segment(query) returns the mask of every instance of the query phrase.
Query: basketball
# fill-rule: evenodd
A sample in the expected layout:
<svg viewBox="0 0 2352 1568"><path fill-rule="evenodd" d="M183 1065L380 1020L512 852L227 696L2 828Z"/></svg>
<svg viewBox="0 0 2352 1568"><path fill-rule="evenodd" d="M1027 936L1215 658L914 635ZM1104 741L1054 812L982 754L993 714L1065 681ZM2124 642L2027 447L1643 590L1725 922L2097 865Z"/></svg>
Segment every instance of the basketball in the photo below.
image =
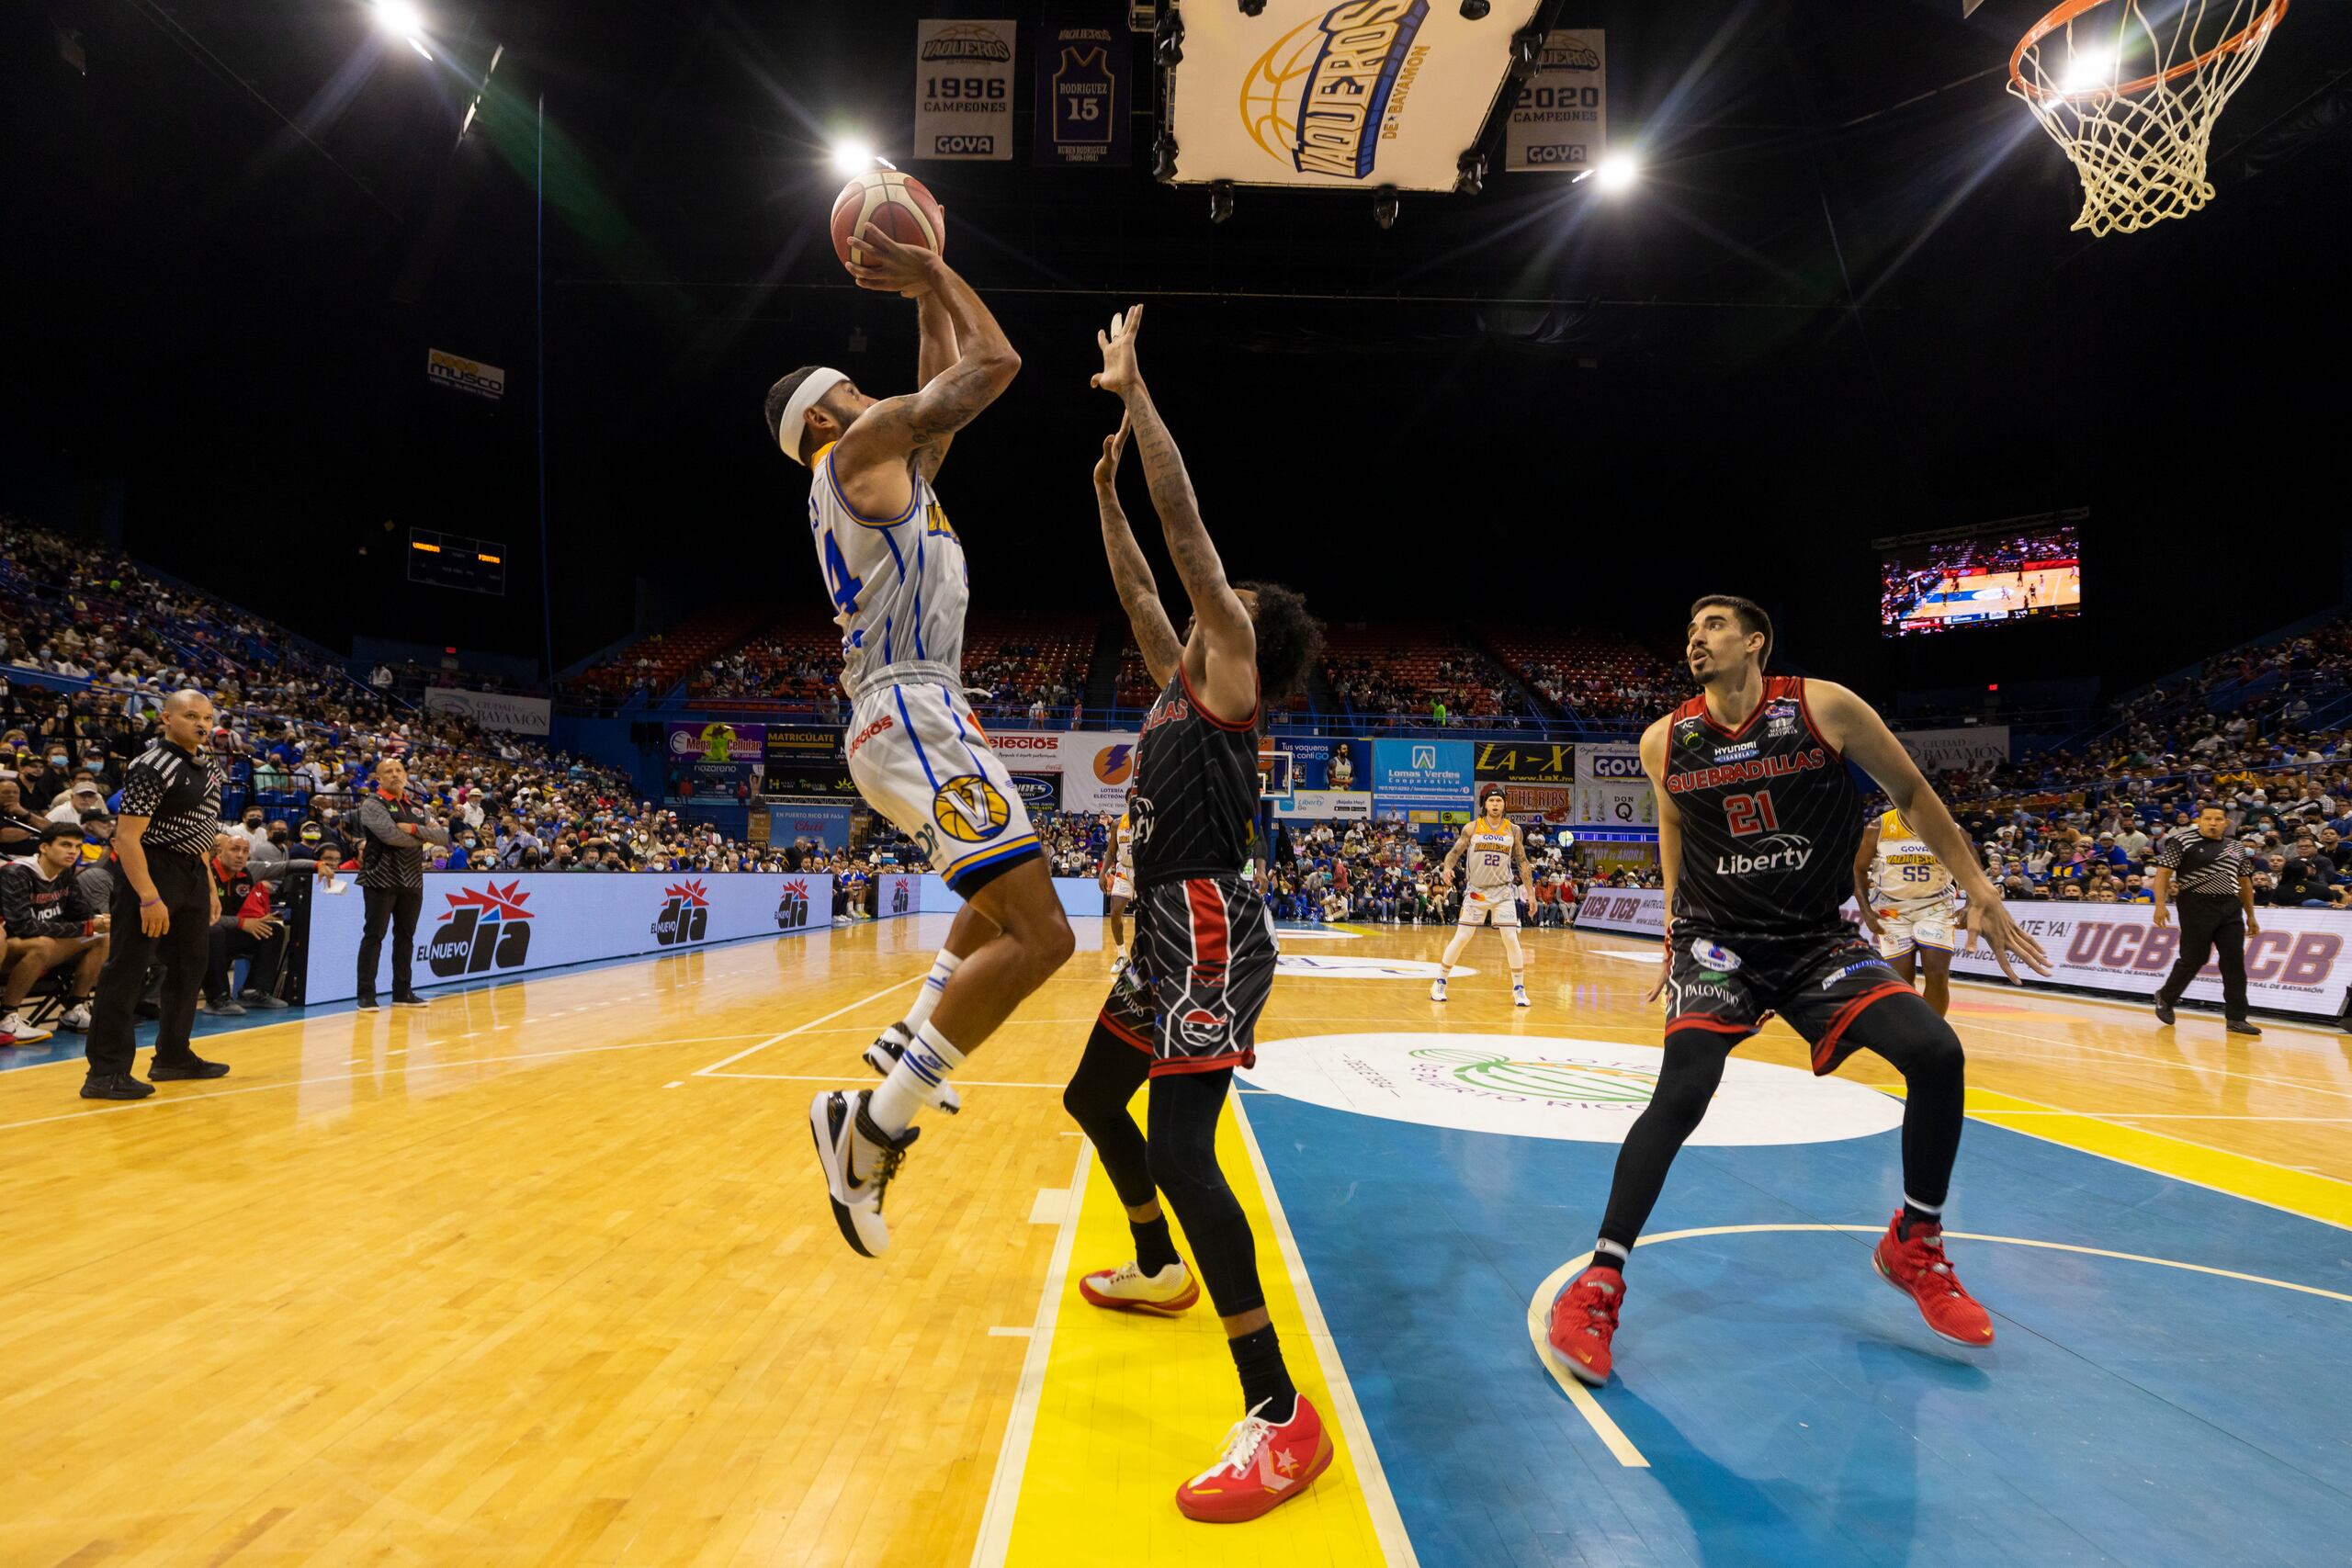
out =
<svg viewBox="0 0 2352 1568"><path fill-rule="evenodd" d="M855 236L869 222L892 240L938 252L944 248L944 214L934 197L920 181L896 171L876 168L854 176L840 191L831 209L831 233L834 250L844 266L864 265L864 248L855 243Z"/></svg>

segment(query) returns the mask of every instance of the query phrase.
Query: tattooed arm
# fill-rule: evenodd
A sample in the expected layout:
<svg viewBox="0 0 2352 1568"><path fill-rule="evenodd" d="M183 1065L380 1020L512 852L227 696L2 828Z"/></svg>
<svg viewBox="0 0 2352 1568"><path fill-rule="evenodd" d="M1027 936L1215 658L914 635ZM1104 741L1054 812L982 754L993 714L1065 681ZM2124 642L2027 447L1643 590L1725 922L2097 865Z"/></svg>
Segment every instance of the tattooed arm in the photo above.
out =
<svg viewBox="0 0 2352 1568"><path fill-rule="evenodd" d="M1139 305L1114 319L1109 333L1097 334L1105 367L1091 384L1121 396L1171 559L1190 598L1199 637L1184 645L1182 663L1198 698L1220 720L1235 723L1258 712L1255 630L1248 609L1228 583L1220 558L1202 520L1184 463L1136 367L1135 345L1144 308Z"/></svg>
<svg viewBox="0 0 2352 1568"><path fill-rule="evenodd" d="M851 270L862 288L912 294L927 314L923 364L952 342L956 356L913 394L879 400L856 419L835 450L832 468L849 504L864 517L897 517L911 503L910 461L934 472L946 442L1003 393L1020 368L1020 359L993 317L968 285L932 251L899 244L868 226L859 243L874 254L869 265ZM945 335L934 342L933 326L943 321Z"/></svg>
<svg viewBox="0 0 2352 1568"><path fill-rule="evenodd" d="M1128 433L1128 423L1124 419L1118 431L1104 440L1102 456L1094 468L1094 487L1102 521L1103 541L1114 581L1155 687L1163 687L1173 678L1182 649L1161 600L1153 572L1135 536L1116 493L1116 471Z"/></svg>
<svg viewBox="0 0 2352 1568"><path fill-rule="evenodd" d="M918 385L927 387L960 359L957 332L952 316L934 289L918 295L919 343ZM952 434L939 437L916 452L916 460L926 480L934 478L952 441Z"/></svg>

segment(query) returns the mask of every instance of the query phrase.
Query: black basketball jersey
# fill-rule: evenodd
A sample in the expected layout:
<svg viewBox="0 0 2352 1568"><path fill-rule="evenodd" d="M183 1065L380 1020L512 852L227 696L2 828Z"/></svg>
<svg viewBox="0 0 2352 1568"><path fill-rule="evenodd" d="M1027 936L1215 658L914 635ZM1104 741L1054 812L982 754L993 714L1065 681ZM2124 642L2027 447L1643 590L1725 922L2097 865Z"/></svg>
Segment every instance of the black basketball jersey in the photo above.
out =
<svg viewBox="0 0 2352 1568"><path fill-rule="evenodd" d="M1839 906L1852 892L1852 869L1863 826L1863 798L1840 754L1818 736L1808 711L1802 677L1767 677L1761 702L1736 731L1714 723L1702 696L1686 703L1669 717L1665 780L1680 824L1681 853L1674 910L1677 935L1685 928L1712 936L1795 936L1840 928Z"/></svg>
<svg viewBox="0 0 2352 1568"><path fill-rule="evenodd" d="M1256 709L1242 722L1227 724L1206 713L1192 692L1180 660L1177 674L1163 689L1146 718L1136 755L1136 793L1131 811L1133 876L1137 889L1192 877L1236 874L1245 863L1252 840L1258 799Z"/></svg>

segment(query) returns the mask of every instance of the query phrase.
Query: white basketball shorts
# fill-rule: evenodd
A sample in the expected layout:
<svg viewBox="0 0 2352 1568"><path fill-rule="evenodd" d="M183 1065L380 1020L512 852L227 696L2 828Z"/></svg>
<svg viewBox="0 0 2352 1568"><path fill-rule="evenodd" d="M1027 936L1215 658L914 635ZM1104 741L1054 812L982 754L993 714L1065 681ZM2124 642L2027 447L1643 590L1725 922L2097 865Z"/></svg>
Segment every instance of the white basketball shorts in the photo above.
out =
<svg viewBox="0 0 2352 1568"><path fill-rule="evenodd" d="M1876 942L1882 956L1891 959L1911 952L1916 948L1949 953L1955 950L1958 923L1956 907L1946 900L1925 906L1881 908L1874 909L1882 929Z"/></svg>
<svg viewBox="0 0 2352 1568"><path fill-rule="evenodd" d="M1135 897L1134 885L1129 878L1123 876L1114 876L1111 882L1105 897L1131 900Z"/></svg>
<svg viewBox="0 0 2352 1568"><path fill-rule="evenodd" d="M858 697L853 706L847 754L848 768L863 797L910 837L953 891L964 892L967 880L979 874L982 881L1042 852L1019 794L960 692L944 684L925 682L879 686Z"/></svg>
<svg viewBox="0 0 2352 1568"><path fill-rule="evenodd" d="M1457 924L1475 927L1490 923L1497 928L1518 927L1521 923L1517 904L1511 886L1507 885L1490 888L1471 887L1465 890Z"/></svg>

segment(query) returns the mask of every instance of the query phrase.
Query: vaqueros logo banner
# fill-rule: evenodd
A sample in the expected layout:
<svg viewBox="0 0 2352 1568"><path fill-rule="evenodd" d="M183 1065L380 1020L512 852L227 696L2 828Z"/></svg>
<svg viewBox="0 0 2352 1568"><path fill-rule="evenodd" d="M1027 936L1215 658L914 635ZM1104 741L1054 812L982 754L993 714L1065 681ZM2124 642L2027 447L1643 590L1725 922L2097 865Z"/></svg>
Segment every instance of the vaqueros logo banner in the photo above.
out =
<svg viewBox="0 0 2352 1568"><path fill-rule="evenodd" d="M521 873L507 876L426 874L415 958L420 987L505 976L604 959L656 953L765 934L826 926L831 907L831 878L828 875ZM313 903L306 998L312 1003L347 999L355 994L364 906L356 898L322 899Z"/></svg>
<svg viewBox="0 0 2352 1568"><path fill-rule="evenodd" d="M1473 810L1476 747L1468 740L1376 740L1373 741L1374 762L1372 785L1375 810L1383 814L1419 810Z"/></svg>

